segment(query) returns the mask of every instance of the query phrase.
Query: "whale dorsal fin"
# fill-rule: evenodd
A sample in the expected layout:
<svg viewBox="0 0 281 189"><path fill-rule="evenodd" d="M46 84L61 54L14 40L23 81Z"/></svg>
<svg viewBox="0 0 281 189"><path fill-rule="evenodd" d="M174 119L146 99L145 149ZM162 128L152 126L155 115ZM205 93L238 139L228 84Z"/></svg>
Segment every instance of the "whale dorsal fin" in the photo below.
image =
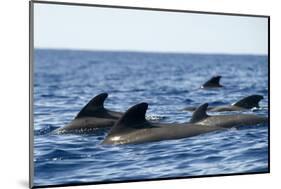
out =
<svg viewBox="0 0 281 189"><path fill-rule="evenodd" d="M208 103L205 103L201 105L197 108L196 109L193 113L192 117L190 121L190 123L194 123L202 120L208 117L207 113L206 112L208 107Z"/></svg>
<svg viewBox="0 0 281 189"><path fill-rule="evenodd" d="M220 82L221 76L214 76L202 85L202 88L209 87L222 87L222 85L220 85Z"/></svg>
<svg viewBox="0 0 281 189"><path fill-rule="evenodd" d="M125 113L115 124L109 133L109 134L113 134L117 132L121 132L130 129L136 129L145 127L147 124L144 123L148 123L145 117L146 112L148 107L148 104L146 103L141 103L136 105L135 105L128 109Z"/></svg>
<svg viewBox="0 0 281 189"><path fill-rule="evenodd" d="M96 96L85 105L82 109L77 115L75 118L87 117L88 116L93 116L94 113L98 110L104 109L104 102L108 95L107 93L102 93Z"/></svg>
<svg viewBox="0 0 281 189"><path fill-rule="evenodd" d="M255 108L253 107L259 108L259 103L261 99L262 101L263 97L264 96L258 95L252 95L248 96L244 98L233 104L231 105L236 106L248 109Z"/></svg>

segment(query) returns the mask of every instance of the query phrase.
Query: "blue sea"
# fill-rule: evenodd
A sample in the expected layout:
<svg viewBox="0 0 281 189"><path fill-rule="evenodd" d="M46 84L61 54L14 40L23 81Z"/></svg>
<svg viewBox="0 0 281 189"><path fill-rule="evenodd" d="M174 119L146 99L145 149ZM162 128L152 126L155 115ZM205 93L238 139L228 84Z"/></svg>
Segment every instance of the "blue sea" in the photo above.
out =
<svg viewBox="0 0 281 189"><path fill-rule="evenodd" d="M264 95L264 99L260 102L261 108L254 111L250 110L246 113L268 116L268 56L246 55L194 54L165 53L94 51L35 49L34 58L34 125L34 186L95 182L126 181L149 179L198 176L222 174L268 172L268 125L261 125L254 127L244 127L213 132L189 138L131 145L104 146L100 144L109 130L100 130L93 134L77 135L73 134L63 135L55 135L51 133L54 129L64 126L70 122L87 102L100 92L107 92L109 96L105 103L105 107L111 110L124 112L131 106L141 102L147 102L149 106L147 113L147 118L164 123L181 123L188 122L192 113L181 111L185 107L198 105L207 102L211 105L220 105L232 103L247 95L256 94ZM214 75L222 75L221 83L225 88L214 90L204 90L199 87Z"/></svg>

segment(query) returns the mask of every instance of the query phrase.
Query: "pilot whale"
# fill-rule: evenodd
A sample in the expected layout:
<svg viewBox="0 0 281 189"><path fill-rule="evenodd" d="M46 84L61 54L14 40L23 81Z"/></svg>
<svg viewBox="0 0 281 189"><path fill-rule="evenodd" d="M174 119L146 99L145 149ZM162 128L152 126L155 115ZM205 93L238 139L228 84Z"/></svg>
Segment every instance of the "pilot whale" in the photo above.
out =
<svg viewBox="0 0 281 189"><path fill-rule="evenodd" d="M251 115L233 115L209 116L206 114L206 110L209 104L204 104L197 108L193 114L190 123L162 123L150 122L144 118L148 107L148 103L141 103L134 106L127 110L123 116L117 121L108 134L102 143L103 144L115 145L120 144L132 144L158 141L184 138L198 135L218 130L234 127L246 125L253 125L266 122L267 118L259 116Z"/></svg>
<svg viewBox="0 0 281 189"><path fill-rule="evenodd" d="M74 120L73 120L67 125L61 128L55 130L53 133L57 134L76 133L87 133L95 130L101 128L105 128L112 127L117 120L123 115L123 113L109 110L105 108L104 107L104 102L108 95L107 93L102 93L96 96L85 105L77 115Z"/></svg>
<svg viewBox="0 0 281 189"><path fill-rule="evenodd" d="M200 105L193 113L190 123L195 123L198 125L205 125L210 127L215 126L217 126L223 128L229 128L243 126L251 126L261 124L267 124L268 122L268 118L263 116L251 114L242 114L220 115L213 115L211 116L206 113L208 107L208 103L203 103L205 104Z"/></svg>
<svg viewBox="0 0 281 189"><path fill-rule="evenodd" d="M202 85L201 88L205 89L212 88L219 88L224 87L220 84L220 80L222 76L218 75L219 76L214 76Z"/></svg>
<svg viewBox="0 0 281 189"><path fill-rule="evenodd" d="M246 111L253 108L260 108L259 103L263 98L263 96L259 95L250 95L234 103L229 105L217 106L208 106L208 108L207 110L211 112L215 112L232 111ZM187 107L182 110L186 111L193 111L197 108L195 107Z"/></svg>

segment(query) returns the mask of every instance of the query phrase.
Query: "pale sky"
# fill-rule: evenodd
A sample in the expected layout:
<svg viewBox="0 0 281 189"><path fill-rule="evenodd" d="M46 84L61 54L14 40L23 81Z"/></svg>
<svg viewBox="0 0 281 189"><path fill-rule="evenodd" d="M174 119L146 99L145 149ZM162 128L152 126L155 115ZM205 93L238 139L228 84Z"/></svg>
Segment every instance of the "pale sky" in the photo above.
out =
<svg viewBox="0 0 281 189"><path fill-rule="evenodd" d="M34 3L34 42L35 48L83 49L92 50L114 50L166 52L217 53L240 54L267 54L268 48L268 27L267 18L257 17L233 16L187 13L124 9L60 5Z"/></svg>

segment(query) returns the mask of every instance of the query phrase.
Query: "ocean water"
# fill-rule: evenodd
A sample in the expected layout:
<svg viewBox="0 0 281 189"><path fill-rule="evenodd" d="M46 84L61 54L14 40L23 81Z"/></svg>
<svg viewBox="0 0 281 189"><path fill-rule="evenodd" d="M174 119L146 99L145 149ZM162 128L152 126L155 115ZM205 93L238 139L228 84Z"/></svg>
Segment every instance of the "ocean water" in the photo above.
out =
<svg viewBox="0 0 281 189"><path fill-rule="evenodd" d="M239 55L183 54L126 52L86 51L35 49L34 58L34 186L95 182L124 181L163 178L197 176L223 174L268 172L268 125L261 125L253 127L244 127L213 132L189 138L131 145L109 146L104 146L100 144L105 137L108 130L101 130L93 134L85 135L54 135L50 132L69 123L90 99L101 92L108 92L109 96L105 103L105 107L109 109L123 112L133 105L142 102L150 103L147 113L148 118L157 120L164 123L176 122L180 123L187 122L191 116L190 112L180 111L186 107L208 102L212 105L230 104L247 95L256 94L264 95L264 99L260 102L261 108L247 113L268 116L268 56ZM213 75L222 75L221 84L226 87L216 90L203 90L199 87Z"/></svg>

